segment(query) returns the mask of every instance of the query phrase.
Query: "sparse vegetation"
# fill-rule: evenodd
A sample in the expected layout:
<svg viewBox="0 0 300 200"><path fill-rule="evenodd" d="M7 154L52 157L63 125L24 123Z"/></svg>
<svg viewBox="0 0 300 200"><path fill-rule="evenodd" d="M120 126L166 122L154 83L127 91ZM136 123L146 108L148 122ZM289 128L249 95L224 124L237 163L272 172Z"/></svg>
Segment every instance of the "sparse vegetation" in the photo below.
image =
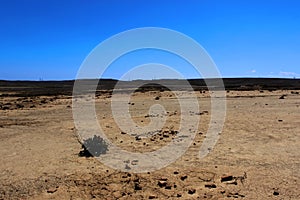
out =
<svg viewBox="0 0 300 200"><path fill-rule="evenodd" d="M108 145L105 141L104 139L99 136L94 135L93 138L90 138L86 140L85 139L82 145L83 150L79 152L79 156L84 157L98 157L103 154L105 154L108 150Z"/></svg>

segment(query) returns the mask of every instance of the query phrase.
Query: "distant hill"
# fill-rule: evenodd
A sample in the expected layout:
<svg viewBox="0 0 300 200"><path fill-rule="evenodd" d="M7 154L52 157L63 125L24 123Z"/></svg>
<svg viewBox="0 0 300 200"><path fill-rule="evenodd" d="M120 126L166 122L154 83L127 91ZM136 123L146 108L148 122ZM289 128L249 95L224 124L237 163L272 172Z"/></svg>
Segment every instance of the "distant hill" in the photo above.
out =
<svg viewBox="0 0 300 200"><path fill-rule="evenodd" d="M63 95L72 95L73 90L74 80L58 81L10 81L0 80L0 96L22 96ZM226 90L300 90L300 79L291 79L269 78L224 78L223 81ZM161 85L172 86L185 90L184 83L187 81L178 79L163 79L161 80L152 80L119 81L121 88L125 90L134 87L137 83L143 86L138 89L139 91L156 90L167 90L167 88ZM97 89L97 91L109 91L113 89L118 82L118 80L110 79L100 79ZM188 81L194 90L207 90L205 80L201 79L189 79ZM91 84L98 80L79 80L84 87L89 88ZM209 83L213 85L219 79L208 79ZM217 86L215 89L219 89Z"/></svg>

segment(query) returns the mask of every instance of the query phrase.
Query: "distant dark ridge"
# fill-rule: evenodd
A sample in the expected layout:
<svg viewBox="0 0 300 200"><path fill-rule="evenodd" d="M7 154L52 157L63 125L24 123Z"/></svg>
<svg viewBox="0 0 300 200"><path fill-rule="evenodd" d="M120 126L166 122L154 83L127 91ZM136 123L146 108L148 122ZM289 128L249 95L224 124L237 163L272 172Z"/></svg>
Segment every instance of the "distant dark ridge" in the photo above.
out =
<svg viewBox="0 0 300 200"><path fill-rule="evenodd" d="M42 96L65 95L71 96L73 92L74 80L58 81L10 81L0 80L0 96ZM269 78L224 78L223 81L226 90L300 90L300 79L291 79ZM120 88L124 90L133 88L137 83L143 87L136 90L142 92L156 90L163 91L168 90L168 86L174 87L183 90L187 89L185 80L175 79L164 79L160 80L152 80L119 81ZM119 80L109 79L100 79L97 91L113 90L118 81ZM204 79L190 79L188 81L194 90L208 90ZM86 80L78 80L84 89L86 88L90 89L91 84L98 80ZM207 79L216 90L221 89L216 84L220 79Z"/></svg>

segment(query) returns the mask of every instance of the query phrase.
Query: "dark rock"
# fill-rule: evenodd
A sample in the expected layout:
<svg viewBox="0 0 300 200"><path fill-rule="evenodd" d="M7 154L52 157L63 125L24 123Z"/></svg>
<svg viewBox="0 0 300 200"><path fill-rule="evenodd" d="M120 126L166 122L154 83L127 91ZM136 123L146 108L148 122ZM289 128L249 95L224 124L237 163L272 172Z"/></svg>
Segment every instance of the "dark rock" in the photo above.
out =
<svg viewBox="0 0 300 200"><path fill-rule="evenodd" d="M159 181L158 184L158 186L162 188L162 187L166 187L167 185L167 181Z"/></svg>
<svg viewBox="0 0 300 200"><path fill-rule="evenodd" d="M134 185L134 190L142 190L142 188L138 182L137 181Z"/></svg>
<svg viewBox="0 0 300 200"><path fill-rule="evenodd" d="M162 177L161 179L160 177L160 181L165 181L169 180L165 177Z"/></svg>
<svg viewBox="0 0 300 200"><path fill-rule="evenodd" d="M3 108L2 106L2 110L7 110L11 109L7 106L4 106Z"/></svg>
<svg viewBox="0 0 300 200"><path fill-rule="evenodd" d="M217 188L217 186L216 185L212 183L213 184L206 184L205 187L210 189Z"/></svg>
<svg viewBox="0 0 300 200"><path fill-rule="evenodd" d="M231 181L235 178L232 176L224 176L222 177L221 178L221 182L226 182Z"/></svg>
<svg viewBox="0 0 300 200"><path fill-rule="evenodd" d="M196 193L196 189L189 189L188 192L188 194L192 195Z"/></svg>
<svg viewBox="0 0 300 200"><path fill-rule="evenodd" d="M278 98L280 99L285 99L286 95L283 95Z"/></svg>
<svg viewBox="0 0 300 200"><path fill-rule="evenodd" d="M186 174L184 177L183 175L180 179L183 181L187 179L188 177Z"/></svg>
<svg viewBox="0 0 300 200"><path fill-rule="evenodd" d="M24 108L24 105L20 104L16 104L16 107L19 108Z"/></svg>
<svg viewBox="0 0 300 200"><path fill-rule="evenodd" d="M136 141L140 141L142 139L138 136L135 137Z"/></svg>
<svg viewBox="0 0 300 200"><path fill-rule="evenodd" d="M47 191L47 193L53 194L54 193L57 191L57 187L52 187L54 188L49 188Z"/></svg>
<svg viewBox="0 0 300 200"><path fill-rule="evenodd" d="M172 188L172 186L168 185L164 187L166 188L164 189L171 190Z"/></svg>

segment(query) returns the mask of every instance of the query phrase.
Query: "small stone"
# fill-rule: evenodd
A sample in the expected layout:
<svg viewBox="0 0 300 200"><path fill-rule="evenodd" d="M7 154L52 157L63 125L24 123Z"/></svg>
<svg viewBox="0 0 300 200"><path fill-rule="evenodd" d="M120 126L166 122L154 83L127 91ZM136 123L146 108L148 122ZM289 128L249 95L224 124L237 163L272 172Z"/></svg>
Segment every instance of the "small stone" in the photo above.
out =
<svg viewBox="0 0 300 200"><path fill-rule="evenodd" d="M167 181L169 179L165 177L161 177L160 180L163 181Z"/></svg>
<svg viewBox="0 0 300 200"><path fill-rule="evenodd" d="M196 193L196 189L189 189L188 192L188 194L192 195Z"/></svg>
<svg viewBox="0 0 300 200"><path fill-rule="evenodd" d="M158 186L162 188L163 187L167 186L167 181L159 181L158 184Z"/></svg>
<svg viewBox="0 0 300 200"><path fill-rule="evenodd" d="M278 196L279 194L279 192L278 191L274 191L273 194L274 196Z"/></svg>
<svg viewBox="0 0 300 200"><path fill-rule="evenodd" d="M206 184L205 187L210 189L217 188L217 186L216 185L212 183L213 184Z"/></svg>
<svg viewBox="0 0 300 200"><path fill-rule="evenodd" d="M188 177L186 174L184 177L183 175L180 179L183 181L187 179Z"/></svg>
<svg viewBox="0 0 300 200"><path fill-rule="evenodd" d="M278 98L280 99L285 99L286 95L283 95Z"/></svg>
<svg viewBox="0 0 300 200"><path fill-rule="evenodd" d="M126 171L127 170L130 170L131 169L127 163L125 166Z"/></svg>
<svg viewBox="0 0 300 200"><path fill-rule="evenodd" d="M16 107L19 108L24 108L24 105L20 104L16 104Z"/></svg>
<svg viewBox="0 0 300 200"><path fill-rule="evenodd" d="M135 183L134 190L142 190L142 188L139 183Z"/></svg>
<svg viewBox="0 0 300 200"><path fill-rule="evenodd" d="M170 190L172 189L172 186L168 185L165 187L165 189Z"/></svg>
<svg viewBox="0 0 300 200"><path fill-rule="evenodd" d="M149 198L149 199L153 199L158 198L154 195L150 195Z"/></svg>
<svg viewBox="0 0 300 200"><path fill-rule="evenodd" d="M57 191L57 187L51 187L53 188L49 188L47 191L47 193L53 194L54 193Z"/></svg>
<svg viewBox="0 0 300 200"><path fill-rule="evenodd" d="M233 176L229 175L230 176L225 176L221 177L221 182L225 182L232 181L234 179Z"/></svg>
<svg viewBox="0 0 300 200"><path fill-rule="evenodd" d="M138 162L138 160L133 160L132 162L131 160L131 165L138 165L139 160Z"/></svg>
<svg viewBox="0 0 300 200"><path fill-rule="evenodd" d="M141 137L137 136L135 137L136 141L140 141L141 139Z"/></svg>

